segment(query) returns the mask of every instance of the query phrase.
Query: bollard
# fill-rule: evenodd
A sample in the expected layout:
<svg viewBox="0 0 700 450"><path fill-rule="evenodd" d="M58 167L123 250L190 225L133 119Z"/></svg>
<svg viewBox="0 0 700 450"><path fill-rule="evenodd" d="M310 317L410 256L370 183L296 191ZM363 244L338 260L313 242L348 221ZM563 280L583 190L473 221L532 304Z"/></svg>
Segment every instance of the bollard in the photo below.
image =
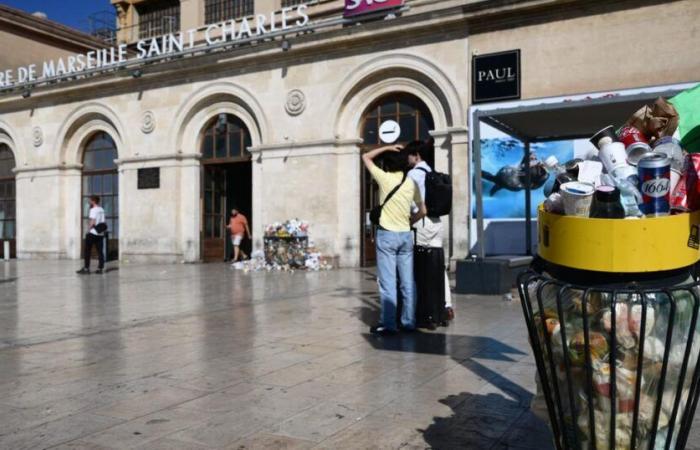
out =
<svg viewBox="0 0 700 450"><path fill-rule="evenodd" d="M4 261L9 261L10 259L10 242L8 241L3 241L3 257Z"/></svg>

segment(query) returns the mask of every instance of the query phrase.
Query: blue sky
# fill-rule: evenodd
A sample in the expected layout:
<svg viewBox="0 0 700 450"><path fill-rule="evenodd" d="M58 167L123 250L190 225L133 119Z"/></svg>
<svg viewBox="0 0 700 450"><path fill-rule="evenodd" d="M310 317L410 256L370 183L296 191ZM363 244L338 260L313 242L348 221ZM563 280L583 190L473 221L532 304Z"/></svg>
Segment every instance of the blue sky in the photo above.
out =
<svg viewBox="0 0 700 450"><path fill-rule="evenodd" d="M109 0L0 0L0 3L32 13L38 11L45 12L51 20L61 23L65 25L87 31L91 28L88 16L96 12L103 11L114 11Z"/></svg>

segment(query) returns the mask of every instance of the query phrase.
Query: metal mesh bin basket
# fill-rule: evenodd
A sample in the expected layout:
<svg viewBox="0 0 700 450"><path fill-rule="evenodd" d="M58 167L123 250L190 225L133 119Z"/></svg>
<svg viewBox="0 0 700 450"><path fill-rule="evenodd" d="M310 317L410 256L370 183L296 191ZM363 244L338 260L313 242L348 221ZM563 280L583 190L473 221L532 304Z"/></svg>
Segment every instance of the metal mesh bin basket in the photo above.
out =
<svg viewBox="0 0 700 450"><path fill-rule="evenodd" d="M557 449L595 449L599 450L626 449L681 449L685 447L698 400L700 341L698 314L700 306L700 285L686 270L640 282L619 282L610 284L588 283L572 284L542 273L532 271L521 275L518 284L526 323L538 370L539 385L545 398Z"/></svg>

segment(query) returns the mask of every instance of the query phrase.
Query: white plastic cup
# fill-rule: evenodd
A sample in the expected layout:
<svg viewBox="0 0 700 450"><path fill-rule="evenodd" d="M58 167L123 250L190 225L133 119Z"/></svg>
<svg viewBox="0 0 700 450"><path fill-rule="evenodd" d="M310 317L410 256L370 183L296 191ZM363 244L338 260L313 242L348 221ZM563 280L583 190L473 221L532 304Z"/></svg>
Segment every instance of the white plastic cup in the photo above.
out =
<svg viewBox="0 0 700 450"><path fill-rule="evenodd" d="M567 216L572 216L589 217L593 197L595 190L593 184L575 181L561 184L560 191L564 205L564 211Z"/></svg>

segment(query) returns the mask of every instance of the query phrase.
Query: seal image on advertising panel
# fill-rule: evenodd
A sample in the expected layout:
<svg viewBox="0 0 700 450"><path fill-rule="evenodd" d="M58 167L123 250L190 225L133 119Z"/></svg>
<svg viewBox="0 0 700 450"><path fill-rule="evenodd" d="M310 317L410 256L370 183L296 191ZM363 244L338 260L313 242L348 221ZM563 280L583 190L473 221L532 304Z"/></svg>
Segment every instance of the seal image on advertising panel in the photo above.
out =
<svg viewBox="0 0 700 450"><path fill-rule="evenodd" d="M298 116L305 110L306 106L306 101L305 94L301 90L295 89L288 92L286 102L285 109L288 114L292 116Z"/></svg>
<svg viewBox="0 0 700 450"><path fill-rule="evenodd" d="M43 132L41 128L37 126L32 129L32 135L33 145L36 147L40 147L43 143Z"/></svg>
<svg viewBox="0 0 700 450"><path fill-rule="evenodd" d="M151 111L145 111L142 117L142 122L141 129L143 133L148 134L154 131L156 125L155 114Z"/></svg>
<svg viewBox="0 0 700 450"><path fill-rule="evenodd" d="M482 171L482 178L495 184L490 191L490 196L494 196L499 190L504 189L509 191L516 192L527 188L527 177L528 165L530 172L530 189L537 189L543 186L549 177L548 173L534 151L531 151L529 157L525 156L519 165L509 165L501 167L495 175L486 171Z"/></svg>

